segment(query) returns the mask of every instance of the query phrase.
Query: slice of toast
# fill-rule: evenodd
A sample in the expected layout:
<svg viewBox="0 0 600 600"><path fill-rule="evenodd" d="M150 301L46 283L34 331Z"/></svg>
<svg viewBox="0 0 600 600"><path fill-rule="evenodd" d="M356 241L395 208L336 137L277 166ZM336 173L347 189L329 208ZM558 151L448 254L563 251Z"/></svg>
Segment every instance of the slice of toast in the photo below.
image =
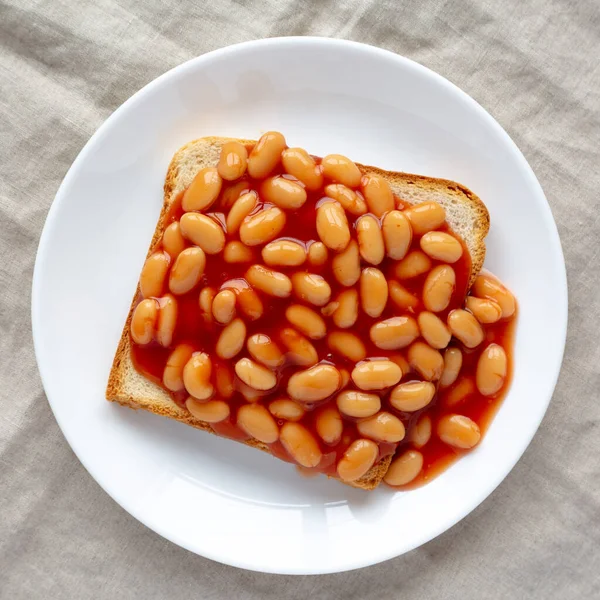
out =
<svg viewBox="0 0 600 600"><path fill-rule="evenodd" d="M466 187L453 181L395 172L386 171L356 163L364 174L372 173L385 177L395 194L407 204L418 204L428 201L436 201L445 208L448 224L455 233L462 237L471 257L471 270L468 287L472 284L483 264L485 256L485 240L489 227L489 217L487 209L480 199ZM142 409L177 420L202 430L215 433L208 423L196 419L185 409L178 406L164 389L150 381L136 370L132 361L129 328L139 292L139 287L135 293L116 353L110 374L106 392L106 399L134 409ZM164 203L150 247L148 255L162 237L170 207L180 193L187 188L200 168L217 165L222 145L233 138L207 137L190 142L177 151L169 166L164 187ZM364 476L348 485L368 490L374 489L382 480L393 457L387 456L374 465ZM245 444L270 453L268 445L250 438ZM250 140L234 140L244 144L255 144Z"/></svg>

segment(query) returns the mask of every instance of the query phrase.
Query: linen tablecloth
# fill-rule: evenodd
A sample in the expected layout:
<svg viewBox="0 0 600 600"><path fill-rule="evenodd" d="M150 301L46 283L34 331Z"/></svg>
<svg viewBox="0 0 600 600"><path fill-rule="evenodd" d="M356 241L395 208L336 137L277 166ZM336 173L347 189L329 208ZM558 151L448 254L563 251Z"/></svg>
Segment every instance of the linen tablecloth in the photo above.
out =
<svg viewBox="0 0 600 600"><path fill-rule="evenodd" d="M600 598L600 76L600 5L598 0L444 0L396 2L392 0L282 0L269 2L221 0L190 3L175 0L1 0L0 5L0 477L0 598L289 599L295 598L408 599ZM56 190L77 153L105 118L134 92L171 67L207 51L244 40L281 35L318 35L346 38L381 46L416 60L447 77L480 102L508 131L533 167L548 197L563 242L569 278L569 333L563 369L549 411L527 453L494 494L461 523L432 542L398 559L350 573L317 577L269 576L226 567L189 553L148 530L111 500L78 462L61 433L47 403L36 368L30 330L30 284L39 235Z"/></svg>

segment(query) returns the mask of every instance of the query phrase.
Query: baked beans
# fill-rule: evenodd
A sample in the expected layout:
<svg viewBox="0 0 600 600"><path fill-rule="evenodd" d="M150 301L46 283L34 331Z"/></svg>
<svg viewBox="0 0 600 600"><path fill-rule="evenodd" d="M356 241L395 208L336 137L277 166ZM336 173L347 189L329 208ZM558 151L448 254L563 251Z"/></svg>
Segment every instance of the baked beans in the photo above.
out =
<svg viewBox="0 0 600 600"><path fill-rule="evenodd" d="M342 285L348 287L355 285L359 278L361 273L359 248L356 241L351 240L345 249L333 257L332 264L332 268L333 274L337 281Z"/></svg>
<svg viewBox="0 0 600 600"><path fill-rule="evenodd" d="M339 307L339 302L335 301L331 301L321 308L321 313L324 317L328 317L332 316Z"/></svg>
<svg viewBox="0 0 600 600"><path fill-rule="evenodd" d="M410 346L408 350L408 361L411 367L417 371L425 380L430 381L440 379L444 366L444 361L442 355L435 349L423 342L417 341Z"/></svg>
<svg viewBox="0 0 600 600"><path fill-rule="evenodd" d="M248 351L254 359L269 368L275 369L283 365L285 359L281 350L278 346L268 335L259 333L253 335L248 338L247 345Z"/></svg>
<svg viewBox="0 0 600 600"><path fill-rule="evenodd" d="M277 237L284 227L286 223L286 218L285 213L279 208L274 206L265 209L245 218L240 226L239 233L241 241L248 246L254 246L264 244L272 240Z"/></svg>
<svg viewBox="0 0 600 600"><path fill-rule="evenodd" d="M323 158L321 164L325 178L329 179L347 186L351 188L356 188L360 184L361 178L361 173L355 163L346 157L338 154L330 154Z"/></svg>
<svg viewBox="0 0 600 600"><path fill-rule="evenodd" d="M194 351L193 347L188 344L180 344L171 352L167 360L163 375L163 383L167 389L174 392L178 392L185 389L183 378L183 369L191 357Z"/></svg>
<svg viewBox="0 0 600 600"><path fill-rule="evenodd" d="M130 330L133 341L138 344L143 345L149 344L154 337L159 310L159 303L154 299L144 299L135 308L131 321Z"/></svg>
<svg viewBox="0 0 600 600"><path fill-rule="evenodd" d="M160 218L163 231L144 264L129 324L131 356L136 369L163 387L193 425L209 424L215 433L241 440L251 439L275 455L363 488L378 484L380 460L395 454L384 479L391 486L415 486L430 480L438 470L480 442L483 428L508 387L511 361L511 319L517 312L513 294L489 273L480 274L468 295L467 284L472 280L471 261L463 240L451 230L443 205L432 201L412 205L414 195L395 197L393 183L383 172L369 173L342 155L329 155L322 160L299 148L287 148L283 135L267 131L256 144L227 140L216 146L215 165L205 165Z"/></svg>
<svg viewBox="0 0 600 600"><path fill-rule="evenodd" d="M225 246L223 256L226 263L236 264L237 263L248 263L253 261L255 257L252 249L241 242L237 241L230 241Z"/></svg>
<svg viewBox="0 0 600 600"><path fill-rule="evenodd" d="M355 323L358 317L358 292L354 289L343 290L337 297L336 300L337 305L332 314L332 318L334 323L338 328L345 329L352 327Z"/></svg>
<svg viewBox="0 0 600 600"><path fill-rule="evenodd" d="M256 205L258 200L258 196L255 191L249 191L241 195L233 204L228 213L226 219L226 225L228 234L231 235L236 234L245 218L252 212Z"/></svg>
<svg viewBox="0 0 600 600"><path fill-rule="evenodd" d="M367 203L369 211L377 217L381 217L395 208L395 204L393 194L390 185L383 177L376 175L367 175L362 178L361 189Z"/></svg>
<svg viewBox="0 0 600 600"><path fill-rule="evenodd" d="M250 186L248 180L243 179L225 188L221 195L219 202L214 205L224 211L229 211L231 207L241 194L249 190Z"/></svg>
<svg viewBox="0 0 600 600"><path fill-rule="evenodd" d="M367 205L363 197L347 186L340 184L331 184L326 186L324 191L327 196L340 203L347 212L354 216L359 216L365 214L367 211Z"/></svg>
<svg viewBox="0 0 600 600"><path fill-rule="evenodd" d="M394 408L400 411L409 412L413 412L421 409L428 405L434 397L435 391L435 387L431 382L425 381L419 381L417 382L410 382L399 384L392 391L390 397L390 402Z"/></svg>
<svg viewBox="0 0 600 600"><path fill-rule="evenodd" d="M432 312L424 311L418 315L418 324L421 334L425 340L431 347L439 350L444 348L449 344L451 337L450 331L444 322Z"/></svg>
<svg viewBox="0 0 600 600"><path fill-rule="evenodd" d="M292 283L286 275L282 273L265 267L261 265L252 265L246 273L246 279L252 286L270 296L282 298L286 298L291 295L292 287Z"/></svg>
<svg viewBox="0 0 600 600"><path fill-rule="evenodd" d="M399 310L407 310L413 312L417 309L420 303L419 298L410 292L398 282L394 280L390 280L388 283L389 297Z"/></svg>
<svg viewBox="0 0 600 600"><path fill-rule="evenodd" d="M263 316L264 308L263 304L260 298L253 288L251 287L244 281L244 285L234 288L237 295L237 305L244 314L251 320L256 320Z"/></svg>
<svg viewBox="0 0 600 600"><path fill-rule="evenodd" d="M276 205L285 210L295 210L301 207L307 201L307 194L303 186L298 182L279 176L267 179L261 186L261 197L265 201Z"/></svg>
<svg viewBox="0 0 600 600"><path fill-rule="evenodd" d="M365 346L359 337L352 333L340 331L333 331L327 335L327 343L332 352L353 362L358 362L362 360L366 357L366 350Z"/></svg>
<svg viewBox="0 0 600 600"><path fill-rule="evenodd" d="M237 318L229 323L222 331L215 346L215 351L218 356L223 359L230 359L236 356L242 349L245 343L246 331L246 326L243 320Z"/></svg>
<svg viewBox="0 0 600 600"><path fill-rule="evenodd" d="M405 485L413 481L419 474L423 467L424 459L421 452L414 450L408 450L395 459L391 464L389 469L384 477L384 481L391 486L400 486Z"/></svg>
<svg viewBox="0 0 600 600"><path fill-rule="evenodd" d="M224 179L230 181L238 179L243 176L246 171L248 158L248 152L244 145L235 141L230 141L222 145L219 161L217 168L218 174Z"/></svg>
<svg viewBox="0 0 600 600"><path fill-rule="evenodd" d="M284 137L281 133L272 131L264 134L258 141L251 152L248 158L247 165L248 172L250 176L256 179L262 179L268 176L280 162L283 150L286 148L286 142Z"/></svg>
<svg viewBox="0 0 600 600"><path fill-rule="evenodd" d="M340 389L343 389L347 387L351 379L350 374L348 370L344 368L339 368L341 380Z"/></svg>
<svg viewBox="0 0 600 600"><path fill-rule="evenodd" d="M247 404L242 406L238 409L237 418L237 425L249 435L257 440L267 444L275 442L279 437L279 429L277 424L268 410L260 404Z"/></svg>
<svg viewBox="0 0 600 600"><path fill-rule="evenodd" d="M308 259L309 263L313 266L322 266L327 262L328 258L328 254L327 247L321 242L314 242L309 245L308 251Z"/></svg>
<svg viewBox="0 0 600 600"><path fill-rule="evenodd" d="M462 246L458 240L452 236L444 232L436 231L432 231L423 235L420 240L421 249L431 258L437 260L447 263L455 263L462 256L463 250Z"/></svg>
<svg viewBox="0 0 600 600"><path fill-rule="evenodd" d="M177 257L169 275L169 288L172 293L176 295L181 295L188 292L197 286L204 272L206 261L205 253L200 247L190 247L182 251Z"/></svg>
<svg viewBox="0 0 600 600"><path fill-rule="evenodd" d="M346 481L355 481L367 473L376 461L378 454L378 448L377 444L370 440L362 439L358 439L351 444L338 463L337 472L341 480Z"/></svg>
<svg viewBox="0 0 600 600"><path fill-rule="evenodd" d="M231 322L235 315L236 295L231 289L225 289L218 292L214 297L211 308L214 319L219 323L225 325Z"/></svg>
<svg viewBox="0 0 600 600"><path fill-rule="evenodd" d="M406 255L401 261L396 264L395 271L396 277L401 280L411 279L429 272L432 266L431 260L424 252L417 250L413 250Z"/></svg>
<svg viewBox="0 0 600 600"><path fill-rule="evenodd" d="M502 308L496 301L488 298L483 299L472 296L468 296L466 299L465 304L466 309L470 311L481 324L491 324L496 322L502 318Z"/></svg>
<svg viewBox="0 0 600 600"><path fill-rule="evenodd" d="M330 445L337 444L341 439L343 431L343 425L342 418L339 412L335 407L327 406L317 412L315 420L315 425L317 433L324 442Z"/></svg>
<svg viewBox="0 0 600 600"><path fill-rule="evenodd" d="M145 263L140 276L140 292L144 298L161 296L171 260L169 255L165 252L156 252L149 256Z"/></svg>
<svg viewBox="0 0 600 600"><path fill-rule="evenodd" d="M218 396L225 399L230 399L235 392L234 379L234 375L229 366L222 364L215 365L215 385Z"/></svg>
<svg viewBox="0 0 600 600"><path fill-rule="evenodd" d="M477 363L476 378L476 382L477 388L482 395L487 396L491 396L497 393L503 387L507 374L507 358L506 353L500 345L492 343L482 352Z"/></svg>
<svg viewBox="0 0 600 600"><path fill-rule="evenodd" d="M442 374L440 378L439 385L442 388L452 385L456 380L462 366L463 358L461 350L455 347L451 347L446 349L443 357L444 363Z"/></svg>
<svg viewBox="0 0 600 600"><path fill-rule="evenodd" d="M479 345L484 340L484 332L480 324L471 313L462 309L455 309L449 313L447 321L450 332L468 348L473 348Z"/></svg>
<svg viewBox="0 0 600 600"><path fill-rule="evenodd" d="M371 264L376 265L381 263L385 255L385 249L383 235L378 221L372 215L364 215L359 218L356 223L356 228L360 255L363 260Z"/></svg>
<svg viewBox="0 0 600 600"><path fill-rule="evenodd" d="M371 393L361 392L359 391L349 390L343 391L336 397L337 406L340 412L350 417L361 418L373 416L381 409L381 401L378 395Z"/></svg>
<svg viewBox="0 0 600 600"><path fill-rule="evenodd" d="M515 314L516 308L516 304L515 299L511 292L495 278L487 274L485 275L479 275L474 282L472 291L474 295L480 298L488 298L493 300L501 307L502 313L502 318L510 318Z"/></svg>
<svg viewBox="0 0 600 600"><path fill-rule="evenodd" d="M212 370L212 362L208 354L203 352L194 352L184 367L183 372L183 380L185 388L192 397L198 400L207 400L213 395L214 389L210 381Z"/></svg>
<svg viewBox="0 0 600 600"><path fill-rule="evenodd" d="M216 167L208 167L200 170L184 193L182 201L182 207L184 211L203 211L208 209L218 199L222 186L222 179Z"/></svg>
<svg viewBox="0 0 600 600"><path fill-rule="evenodd" d="M303 402L314 402L323 400L333 394L340 387L341 379L339 371L333 365L323 364L319 364L303 371L298 371L291 376L288 382L287 390L291 398Z"/></svg>
<svg viewBox="0 0 600 600"><path fill-rule="evenodd" d="M185 247L185 240L181 232L180 226L178 221L176 221L167 226L163 234L162 243L163 249L167 252L172 260L176 259L177 257Z"/></svg>
<svg viewBox="0 0 600 600"><path fill-rule="evenodd" d="M294 364L306 367L314 365L318 362L318 354L312 343L305 337L292 328L284 328L280 333L279 337L286 350L286 356L288 360Z"/></svg>
<svg viewBox="0 0 600 600"><path fill-rule="evenodd" d="M225 243L225 234L220 224L207 215L189 212L183 215L180 220L181 231L184 237L194 244L200 247L206 254L218 254L223 250Z"/></svg>
<svg viewBox="0 0 600 600"><path fill-rule="evenodd" d="M425 446L431 438L432 430L432 422L430 416L426 414L422 414L413 427L410 437L410 441L415 447L419 449Z"/></svg>
<svg viewBox="0 0 600 600"><path fill-rule="evenodd" d="M239 379L250 387L260 391L267 391L273 389L277 382L275 374L263 366L247 358L242 358L235 363L235 372Z"/></svg>
<svg viewBox="0 0 600 600"><path fill-rule="evenodd" d="M178 307L176 299L170 294L167 294L159 299L159 310L157 322L156 340L162 347L169 347L172 341L177 321Z"/></svg>
<svg viewBox="0 0 600 600"><path fill-rule="evenodd" d="M311 191L317 191L323 187L323 174L313 158L303 149L299 148L288 148L282 152L282 161L285 171L303 183L306 188Z"/></svg>
<svg viewBox="0 0 600 600"><path fill-rule="evenodd" d="M296 242L288 240L280 239L269 243L262 249L262 258L266 265L273 266L298 266L304 263L306 259L306 250L302 245Z"/></svg>
<svg viewBox="0 0 600 600"><path fill-rule="evenodd" d="M289 421L299 421L305 414L305 409L299 404L287 398L279 398L269 403L269 410L272 415L278 419Z"/></svg>
<svg viewBox="0 0 600 600"><path fill-rule="evenodd" d="M376 318L380 316L385 308L388 298L388 286L386 278L381 271L373 267L368 267L362 271L360 279L360 290L361 304L364 312L371 317Z"/></svg>
<svg viewBox="0 0 600 600"><path fill-rule="evenodd" d="M201 421L209 423L218 423L228 418L230 413L229 405L225 402L220 400L214 400L206 402L202 402L195 398L189 397L186 401L185 405L192 416Z"/></svg>
<svg viewBox="0 0 600 600"><path fill-rule="evenodd" d="M422 235L438 228L443 224L446 218L446 214L444 209L438 202L426 202L409 208L403 212L409 220L413 231L417 235Z"/></svg>
<svg viewBox="0 0 600 600"><path fill-rule="evenodd" d="M291 283L294 294L298 298L316 306L323 306L328 303L331 297L331 287L321 275L303 272L299 272L292 275Z"/></svg>
<svg viewBox="0 0 600 600"><path fill-rule="evenodd" d="M384 359L375 359L362 362L356 365L351 374L352 380L359 389L364 390L381 390L395 385L402 378L402 372L399 366L390 360Z"/></svg>
<svg viewBox="0 0 600 600"><path fill-rule="evenodd" d="M299 331L311 339L320 339L325 337L327 328L324 320L320 315L310 308L297 304L293 304L288 307L285 312L286 319Z"/></svg>
<svg viewBox="0 0 600 600"><path fill-rule="evenodd" d="M383 218L382 231L387 255L394 260L400 260L404 258L412 242L412 230L409 222L407 218L401 211L396 210L392 210Z"/></svg>
<svg viewBox="0 0 600 600"><path fill-rule="evenodd" d="M419 335L419 327L414 318L407 316L393 317L379 322L373 325L370 330L370 339L378 348L386 350L394 350L403 348L409 346Z"/></svg>
<svg viewBox="0 0 600 600"><path fill-rule="evenodd" d="M445 265L439 265L430 271L425 280L422 293L424 306L431 312L440 312L445 310L449 305L456 286L456 274L452 267Z"/></svg>
<svg viewBox="0 0 600 600"><path fill-rule="evenodd" d="M291 422L287 422L282 426L280 434L280 440L283 446L294 460L303 467L310 468L316 467L320 463L322 456L318 443L309 430L299 423Z"/></svg>
<svg viewBox="0 0 600 600"><path fill-rule="evenodd" d="M344 210L339 202L331 201L323 202L317 209L316 214L316 220L317 232L322 242L330 249L336 251L340 251L346 248L350 240L350 232L347 218Z"/></svg>
<svg viewBox="0 0 600 600"><path fill-rule="evenodd" d="M461 375L453 386L443 394L442 400L445 406L449 407L453 407L463 403L476 392L476 387L472 377Z"/></svg>
<svg viewBox="0 0 600 600"><path fill-rule="evenodd" d="M216 292L214 288L210 287L206 287L201 290L199 297L199 305L200 309L204 315L205 319L210 322L212 319L212 305Z"/></svg>
<svg viewBox="0 0 600 600"><path fill-rule="evenodd" d="M442 441L450 446L461 449L469 449L475 446L479 442L481 435L478 425L472 420L466 416L454 414L450 414L441 418L437 425L437 434Z"/></svg>
<svg viewBox="0 0 600 600"><path fill-rule="evenodd" d="M405 427L402 421L394 415L388 412L383 411L371 417L361 421L357 424L357 428L360 434L364 437L370 438L380 442L397 443L401 441L405 436Z"/></svg>

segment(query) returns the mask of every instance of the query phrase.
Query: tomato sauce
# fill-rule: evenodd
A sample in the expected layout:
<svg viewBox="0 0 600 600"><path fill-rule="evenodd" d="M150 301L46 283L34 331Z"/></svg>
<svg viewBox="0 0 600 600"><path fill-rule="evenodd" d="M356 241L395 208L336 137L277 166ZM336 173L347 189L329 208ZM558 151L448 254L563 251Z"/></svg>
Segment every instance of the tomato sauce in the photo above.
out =
<svg viewBox="0 0 600 600"><path fill-rule="evenodd" d="M424 413L432 417L433 431L429 442L418 450L424 455L424 466L419 476L406 487L411 488L430 481L465 452L449 446L439 440L435 433L435 424L444 414L455 413L467 416L478 424L483 434L493 418L510 383L515 318L484 326L486 342L471 351L453 338L449 346L459 346L463 353L463 365L457 382L447 389L438 391L431 403L421 410L413 413L398 412L389 402L389 390L381 394L382 408L399 417L407 428L404 440L397 444L379 443L379 459L412 447L411 431L419 417ZM165 348L154 342L144 346L131 342L134 367L143 375L162 387L163 372L169 355L176 346L183 342L191 344L195 350L209 353L213 364L213 376L218 369L228 369L234 379L236 390L228 402L231 410L229 420L211 425L216 434L236 440L246 440L250 437L235 424L236 409L247 401L240 391L242 387L232 368L237 360L249 355L245 346L237 356L229 361L220 360L213 351L223 326L202 316L198 301L200 289L209 285L217 291L230 280L243 278L250 264L231 264L226 262L221 254L207 255L206 266L201 283L190 292L177 296L178 317L171 347ZM472 384L473 392L450 407L448 399L464 377L474 381L477 362L480 352L491 342L496 342L506 350L509 364L509 375L501 391L493 398L482 396ZM310 430L319 442L323 456L320 465L310 471L334 475L337 462L351 443L359 437L355 419L344 417L344 430L341 441L332 448L320 440L315 430L314 417L319 406L335 402L335 395L321 402L305 406L307 410L300 422ZM294 211L286 211L287 220L285 227L278 237L299 242L307 248L319 238L316 229L316 207L325 194L320 190L308 193L306 204ZM247 327L247 337L261 332L277 342L280 329L291 326L285 317L285 310L293 302L303 303L296 298L275 298L258 292L265 307L263 316L253 322L241 314ZM390 298L383 313L378 319L373 319L360 310L356 324L347 330L359 336L366 347L369 358L406 356L406 349L388 351L377 348L370 340L369 330L375 322L394 316L409 315L416 317L422 306L422 301L415 312L400 310ZM444 320L450 310L463 307L471 270L470 258L466 248L461 257L452 267L456 274L456 286L448 308L437 315ZM322 275L332 287L332 300L346 288L338 284L332 273L331 260L333 254L330 250L328 260L323 266L302 265L297 267L274 267L289 276L302 271ZM267 406L270 401L286 395L287 380L299 367L288 362L277 370L278 384L274 391L262 395L259 401ZM351 372L355 364L331 352L325 338L312 341L320 362L327 362ZM241 183L237 181L232 183L224 182L220 197L206 213L224 226L228 207L222 205L228 189ZM400 283L420 299L426 274ZM172 206L163 227L179 219L183 213L180 195ZM386 257L378 267L388 280L395 279L394 266L398 262ZM294 462L279 441L269 445L272 454L281 459ZM259 191L262 181L245 177L244 188ZM185 407L187 392L169 393L179 406ZM420 376L413 370L403 374L401 382L420 380ZM260 247L254 247L255 262L261 264ZM413 236L411 249L418 249L420 236ZM337 329L330 318L326 318L328 332ZM357 218L347 213L350 226L354 229ZM260 201L251 214L263 210L264 206ZM405 206L400 198L396 198L397 207L401 209ZM453 233L446 225L438 229ZM239 238L227 235L227 241ZM433 260L433 267L443 263ZM318 312L320 308L308 305ZM155 250L160 250L160 241Z"/></svg>

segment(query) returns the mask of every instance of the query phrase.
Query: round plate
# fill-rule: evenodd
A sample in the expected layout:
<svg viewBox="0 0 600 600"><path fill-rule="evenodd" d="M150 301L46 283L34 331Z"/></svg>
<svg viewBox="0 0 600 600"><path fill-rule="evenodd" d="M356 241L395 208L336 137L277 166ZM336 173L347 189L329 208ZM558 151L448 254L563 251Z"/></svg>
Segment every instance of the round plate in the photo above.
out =
<svg viewBox="0 0 600 600"><path fill-rule="evenodd" d="M97 131L72 165L50 210L39 246L33 283L32 314L35 349L44 387L59 425L78 457L94 478L126 510L157 533L194 552L224 563L259 571L302 574L335 572L366 566L402 554L437 536L473 510L504 478L528 446L548 406L560 368L566 332L567 293L564 263L556 227L542 190L524 157L494 119L464 92L430 70L390 52L351 42L308 37L256 41L225 48L191 60L158 78L128 100ZM520 304L513 386L481 445L434 481L418 490L400 493L384 487L368 494L323 477L303 478L294 467L253 449L142 411L133 411L105 401L104 394L113 356L163 200L162 185L171 156L183 143L208 134L252 139L269 129L284 131L290 146L300 146L317 155L337 152L382 168L452 179L467 185L484 200L492 214L486 265L514 291Z"/></svg>

